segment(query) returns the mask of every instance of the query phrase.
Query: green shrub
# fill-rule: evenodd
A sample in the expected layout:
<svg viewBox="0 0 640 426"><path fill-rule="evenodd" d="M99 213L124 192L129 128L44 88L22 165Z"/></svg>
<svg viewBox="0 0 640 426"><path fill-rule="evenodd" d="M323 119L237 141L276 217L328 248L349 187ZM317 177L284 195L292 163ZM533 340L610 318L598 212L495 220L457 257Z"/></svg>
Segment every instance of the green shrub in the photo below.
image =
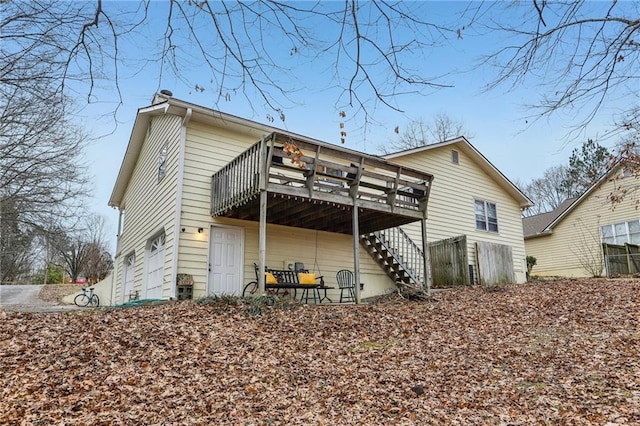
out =
<svg viewBox="0 0 640 426"><path fill-rule="evenodd" d="M530 275L533 268L537 263L537 259L533 256L526 256L527 272L528 275Z"/></svg>

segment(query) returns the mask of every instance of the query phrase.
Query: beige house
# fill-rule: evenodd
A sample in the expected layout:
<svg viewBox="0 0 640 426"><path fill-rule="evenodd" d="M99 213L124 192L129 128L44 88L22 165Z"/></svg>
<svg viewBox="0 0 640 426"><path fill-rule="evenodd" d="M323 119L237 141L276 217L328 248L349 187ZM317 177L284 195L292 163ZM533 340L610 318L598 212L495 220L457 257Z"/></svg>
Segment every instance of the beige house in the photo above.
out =
<svg viewBox="0 0 640 426"><path fill-rule="evenodd" d="M532 274L542 276L585 277L606 275L607 271L602 243L622 245L626 243L640 244L640 217L635 199L630 195L622 203L612 204L610 196L615 189L637 186L637 179L623 174L622 168L618 167L613 169L579 197L568 200L551 212L524 218L523 225L525 234L526 254L536 258L537 264L533 269Z"/></svg>
<svg viewBox="0 0 640 426"><path fill-rule="evenodd" d="M356 274L358 298L374 296L393 288L396 281L430 283L422 235L431 241L468 234L469 259L474 259L474 241L495 242L510 248L514 281L524 281L524 246L519 211L531 202L463 138L421 150L380 157L357 152L178 100L166 92L159 93L151 106L138 110L128 147L109 202L120 214L112 296L114 303L125 301L136 291L143 298L176 298L184 288L177 284L192 284L193 298L213 294L241 294L244 285L256 277L254 266L286 269L300 261L307 269L325 277L326 284L336 288L336 272L347 268ZM433 182L432 166L439 174L441 190ZM338 289L329 290L329 298L338 298ZM398 238L399 227L405 230Z"/></svg>
<svg viewBox="0 0 640 426"><path fill-rule="evenodd" d="M506 269L514 271L507 281L521 283L526 281L525 251L521 218L521 210L532 205L531 201L494 166L471 144L463 136L452 140L383 156L387 160L406 166L430 171L436 178L429 198L428 226L434 279L444 280L446 284L452 284L451 280L473 284L500 281L505 279L482 280L482 265L488 263L490 267L500 263L500 259L490 256L483 261L482 254L477 253L477 249L485 247L493 248L502 246L508 259ZM467 275L451 274L451 265L456 263L450 257L438 262L437 241L450 240L463 241L466 260L463 270ZM402 227L413 240L420 241L420 229L413 223Z"/></svg>

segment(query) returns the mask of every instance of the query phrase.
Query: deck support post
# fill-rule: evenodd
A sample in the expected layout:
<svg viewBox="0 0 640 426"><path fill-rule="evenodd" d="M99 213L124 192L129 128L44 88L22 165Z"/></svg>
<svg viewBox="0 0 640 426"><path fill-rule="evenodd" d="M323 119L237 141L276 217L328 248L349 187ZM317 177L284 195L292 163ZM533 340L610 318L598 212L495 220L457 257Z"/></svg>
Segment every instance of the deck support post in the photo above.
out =
<svg viewBox="0 0 640 426"><path fill-rule="evenodd" d="M266 227L268 194L266 190L268 168L266 162L267 162L266 153L266 141L264 137L262 137L259 156L259 188L260 194L259 217L259 255L258 264L259 268L258 275L258 290L261 295L265 292L266 246Z"/></svg>
<svg viewBox="0 0 640 426"><path fill-rule="evenodd" d="M361 300L360 287L360 275L359 246L360 238L359 223L358 200L358 191L362 175L362 171L364 168L364 157L361 157L358 169L355 178L352 182L350 188L350 194L352 198L353 204L352 226L353 244L354 268L354 283L355 287L356 303L359 304Z"/></svg>
<svg viewBox="0 0 640 426"><path fill-rule="evenodd" d="M423 282L423 288L429 296L431 293L432 279L429 267L430 267L429 255L427 237L426 218L421 219L422 242L423 258L423 269L424 273Z"/></svg>
<svg viewBox="0 0 640 426"><path fill-rule="evenodd" d="M359 240L360 238L359 227L358 208L356 199L354 199L353 212L353 222L352 226L353 242L353 249L355 290L356 299L356 303L359 304L361 300L360 288L359 253Z"/></svg>

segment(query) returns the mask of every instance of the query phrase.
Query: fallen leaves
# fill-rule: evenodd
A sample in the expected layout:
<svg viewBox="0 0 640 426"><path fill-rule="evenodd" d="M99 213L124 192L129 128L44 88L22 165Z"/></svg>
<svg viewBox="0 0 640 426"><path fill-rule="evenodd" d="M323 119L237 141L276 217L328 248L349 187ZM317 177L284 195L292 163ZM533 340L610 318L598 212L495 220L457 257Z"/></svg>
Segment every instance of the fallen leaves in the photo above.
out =
<svg viewBox="0 0 640 426"><path fill-rule="evenodd" d="M186 302L150 307L57 313L0 313L0 424L186 424L201 425L225 423L250 425L265 424L478 424L640 424L640 280L570 280L544 284L511 286L497 293L473 288L437 293L435 302L403 302L368 305L331 305L267 310L261 317L244 315L239 306L206 306Z"/></svg>
<svg viewBox="0 0 640 426"><path fill-rule="evenodd" d="M62 300L65 296L80 292L81 286L74 284L48 284L43 286L43 287L39 294L39 298L45 302L49 302L62 303Z"/></svg>

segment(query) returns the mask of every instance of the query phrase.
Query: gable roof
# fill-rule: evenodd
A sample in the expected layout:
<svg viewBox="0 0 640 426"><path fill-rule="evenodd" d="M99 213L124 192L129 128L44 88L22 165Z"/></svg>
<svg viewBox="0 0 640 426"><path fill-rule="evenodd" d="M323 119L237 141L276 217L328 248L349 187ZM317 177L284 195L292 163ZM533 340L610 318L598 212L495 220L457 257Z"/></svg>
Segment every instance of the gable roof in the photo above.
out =
<svg viewBox="0 0 640 426"><path fill-rule="evenodd" d="M121 203L139 157L149 124L153 117L169 113L183 117L183 125L190 120L214 124L252 135L258 140L264 135L277 132L289 135L298 139L305 140L318 145L335 146L334 144L321 141L281 129L184 101L159 92L154 98L152 105L138 109L129 141L108 205L112 207L121 207ZM341 149L363 156L379 159L391 160L404 156L437 149L447 146L454 146L469 157L500 186L518 202L521 208L531 207L534 203L502 173L464 137L459 137L450 140L381 156L368 154L342 147Z"/></svg>
<svg viewBox="0 0 640 426"><path fill-rule="evenodd" d="M132 176L142 148L150 121L155 116L166 114L172 114L183 118L183 126L191 120L215 125L238 131L251 136L257 141L262 137L275 132L287 135L299 140L307 141L316 145L336 147L335 144L324 142L288 131L201 106L177 99L161 92L155 95L152 105L138 109L129 141L108 205L112 207L120 207L128 184ZM341 150L355 154L362 157L367 157L379 160L383 157L360 152L348 148L340 147Z"/></svg>
<svg viewBox="0 0 640 426"><path fill-rule="evenodd" d="M521 208L531 207L533 203L525 194L502 173L463 136L446 141L405 150L381 156L389 160L418 153L431 151L448 146L454 147L458 150L464 153L470 158L489 176L514 199L518 202Z"/></svg>
<svg viewBox="0 0 640 426"><path fill-rule="evenodd" d="M604 183L610 179L620 168L621 164L617 163L608 170L590 187L582 193L579 197L566 200L556 209L552 212L535 216L549 215L552 213L557 213L555 216L550 218L544 226L540 227L540 224L536 224L533 221L528 225L524 225L529 218L523 218L523 228L527 226L531 229L533 229L535 225L539 228L537 232L528 234L525 229L524 236L525 239L548 235L549 235L553 232L553 228L557 225L574 210L597 189Z"/></svg>
<svg viewBox="0 0 640 426"><path fill-rule="evenodd" d="M543 234L544 230L578 198L576 197L567 199L552 211L522 218L523 228L523 234L525 239L531 237Z"/></svg>

